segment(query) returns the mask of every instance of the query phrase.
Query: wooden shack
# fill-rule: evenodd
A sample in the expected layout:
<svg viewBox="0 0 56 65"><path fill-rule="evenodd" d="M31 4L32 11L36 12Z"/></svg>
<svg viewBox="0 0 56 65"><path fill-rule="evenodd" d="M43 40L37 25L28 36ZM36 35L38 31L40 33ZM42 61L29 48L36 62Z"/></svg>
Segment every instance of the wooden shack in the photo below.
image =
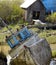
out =
<svg viewBox="0 0 56 65"><path fill-rule="evenodd" d="M25 11L25 20L29 22L33 20L34 19L38 19L42 21L44 21L46 16L46 12L48 14L54 13L52 12L56 12L56 0L49 0L51 1L47 0L26 0L20 7L24 9Z"/></svg>
<svg viewBox="0 0 56 65"><path fill-rule="evenodd" d="M24 9L25 11L25 20L29 22L33 20L34 19L40 19L42 22L45 18L45 8L41 1L39 0L26 0L20 7Z"/></svg>

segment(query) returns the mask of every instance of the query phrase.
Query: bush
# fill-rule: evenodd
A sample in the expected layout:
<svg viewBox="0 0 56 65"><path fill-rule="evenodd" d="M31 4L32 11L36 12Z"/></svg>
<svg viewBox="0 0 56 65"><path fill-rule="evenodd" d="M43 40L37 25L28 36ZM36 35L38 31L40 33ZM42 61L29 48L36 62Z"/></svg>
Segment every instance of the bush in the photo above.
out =
<svg viewBox="0 0 56 65"><path fill-rule="evenodd" d="M54 24L55 22L56 24L56 13L52 13L54 14L49 15L46 17L46 21L47 21Z"/></svg>
<svg viewBox="0 0 56 65"><path fill-rule="evenodd" d="M18 0L13 1L15 0L11 1L4 0L6 1L2 0L0 3L0 17L8 24L14 23L14 24L18 22L18 20L22 18L23 14L24 11L20 8L20 1Z"/></svg>

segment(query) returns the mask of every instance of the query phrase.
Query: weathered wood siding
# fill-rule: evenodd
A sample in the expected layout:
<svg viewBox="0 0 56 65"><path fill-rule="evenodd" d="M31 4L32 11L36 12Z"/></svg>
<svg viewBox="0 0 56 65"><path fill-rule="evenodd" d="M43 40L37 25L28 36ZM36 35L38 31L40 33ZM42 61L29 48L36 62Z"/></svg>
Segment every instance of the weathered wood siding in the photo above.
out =
<svg viewBox="0 0 56 65"><path fill-rule="evenodd" d="M45 8L44 7L39 0L38 0L30 6L27 10L27 15L24 17L28 17L25 19L30 22L31 20L32 22L33 11L40 11L40 15L39 19L43 21L45 17ZM26 14L26 13L25 12L25 14Z"/></svg>

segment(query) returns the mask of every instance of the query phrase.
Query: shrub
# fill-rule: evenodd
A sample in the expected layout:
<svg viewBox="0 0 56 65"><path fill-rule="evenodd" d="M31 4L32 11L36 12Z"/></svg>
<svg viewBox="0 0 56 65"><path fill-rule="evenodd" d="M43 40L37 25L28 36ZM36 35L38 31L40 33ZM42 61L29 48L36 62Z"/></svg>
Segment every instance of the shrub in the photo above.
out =
<svg viewBox="0 0 56 65"><path fill-rule="evenodd" d="M52 13L54 14L49 15L46 17L46 21L47 21L54 24L55 22L56 24L56 13Z"/></svg>
<svg viewBox="0 0 56 65"><path fill-rule="evenodd" d="M23 11L20 7L20 2L22 1L18 0L13 1L15 0L10 1L4 0L6 1L2 0L0 3L0 17L8 24L15 23L20 19L21 19L23 15Z"/></svg>

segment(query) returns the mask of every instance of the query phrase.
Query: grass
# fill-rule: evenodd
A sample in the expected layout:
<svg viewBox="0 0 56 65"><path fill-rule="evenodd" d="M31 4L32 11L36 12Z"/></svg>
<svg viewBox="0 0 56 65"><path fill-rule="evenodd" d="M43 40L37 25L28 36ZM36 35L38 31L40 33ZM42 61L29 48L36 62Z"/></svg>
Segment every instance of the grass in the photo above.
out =
<svg viewBox="0 0 56 65"><path fill-rule="evenodd" d="M49 44L56 44L56 35L49 35L52 34L54 33L52 32L56 33L56 30L48 30L44 31L40 30L37 28L31 28L32 31L39 32L39 36L42 38L46 38L46 40L47 40ZM11 34L3 33L5 34L0 34L0 42L5 42L6 44L5 40L5 36L7 35L9 35ZM20 27L17 23L17 25L9 25L9 28L12 28L13 32L15 32L17 28L20 29ZM5 32L3 31L8 31L8 30L5 26L1 31L0 29L0 33Z"/></svg>
<svg viewBox="0 0 56 65"><path fill-rule="evenodd" d="M46 30L48 31L43 31L38 35L42 38L46 38L46 39L50 45L50 46L52 50L52 56L54 59L56 56L56 50L54 50L52 49L56 49L56 35L54 35L53 32L56 34L56 30Z"/></svg>
<svg viewBox="0 0 56 65"><path fill-rule="evenodd" d="M9 30L5 27L4 28L3 27L1 31L0 29L0 42L5 42L5 38L7 34L7 36L11 35L11 33L4 33ZM17 25L10 25L7 27L12 28L12 32L14 33L18 27L19 30L21 28Z"/></svg>
<svg viewBox="0 0 56 65"><path fill-rule="evenodd" d="M47 31L43 31L38 35L42 38L46 38L46 40L47 40L49 44L56 44L56 35L52 35L54 31L55 34L56 32L56 30L48 30L48 33Z"/></svg>
<svg viewBox="0 0 56 65"><path fill-rule="evenodd" d="M39 28L31 28L31 30L37 32L40 38L46 38L46 40L47 40L49 44L56 44L56 30L46 30L46 31L38 29Z"/></svg>
<svg viewBox="0 0 56 65"><path fill-rule="evenodd" d="M38 28L31 28L31 30L37 32L39 31L39 35L41 38L46 38L49 44L51 44L52 47L54 48L53 45L56 47L54 44L56 44L56 36L55 35L49 35L50 33L52 34L54 32L56 33L56 30L46 30L46 31L39 30ZM22 60L20 60L17 58L17 59L13 60L13 62L11 63L11 65L18 65L19 64L19 65L26 65L26 62ZM7 55L8 54L8 50L11 48L8 46L5 45L4 46L0 46L1 50L3 51L3 53L5 53ZM2 34L0 35L0 42L5 42L5 36L10 34ZM20 26L18 26L18 24L17 25L11 25L9 27L13 29L13 32L16 31L17 28L19 28L20 29ZM52 50L52 56L54 58L56 57L56 50ZM5 27L1 30L0 31L2 33L3 31L7 31L7 28ZM31 65L31 64L27 64L27 65ZM3 50L4 50L4 51ZM33 64L32 64L33 65Z"/></svg>
<svg viewBox="0 0 56 65"><path fill-rule="evenodd" d="M50 30L42 31L44 30L41 31L40 29L39 36L41 38L46 38L46 39L50 45L50 46L52 50L52 56L54 59L56 56L56 50L54 50L52 49L56 49L56 30ZM34 28L31 30L36 31L37 31L38 33L39 29Z"/></svg>
<svg viewBox="0 0 56 65"><path fill-rule="evenodd" d="M8 53L10 49L11 48L7 45L0 45L0 52L2 52L6 55L8 55Z"/></svg>
<svg viewBox="0 0 56 65"><path fill-rule="evenodd" d="M55 58L56 56L56 50L53 50L52 53L52 57Z"/></svg>
<svg viewBox="0 0 56 65"><path fill-rule="evenodd" d="M52 32L56 33L56 30L50 30L42 31L37 28L31 28L31 30L36 32L40 32L39 35L41 38L46 38L49 44L56 44L56 35L49 35L52 34L54 33ZM9 28L12 28L13 32L14 33L18 27L19 30L20 28L21 27L17 24L18 25L9 25ZM4 33L4 34L0 34L0 42L5 42L5 36L10 34ZM1 30L0 29L0 33L7 31L9 30L5 27Z"/></svg>
<svg viewBox="0 0 56 65"><path fill-rule="evenodd" d="M38 32L40 30L37 28L30 28L30 30L32 30L34 32Z"/></svg>

